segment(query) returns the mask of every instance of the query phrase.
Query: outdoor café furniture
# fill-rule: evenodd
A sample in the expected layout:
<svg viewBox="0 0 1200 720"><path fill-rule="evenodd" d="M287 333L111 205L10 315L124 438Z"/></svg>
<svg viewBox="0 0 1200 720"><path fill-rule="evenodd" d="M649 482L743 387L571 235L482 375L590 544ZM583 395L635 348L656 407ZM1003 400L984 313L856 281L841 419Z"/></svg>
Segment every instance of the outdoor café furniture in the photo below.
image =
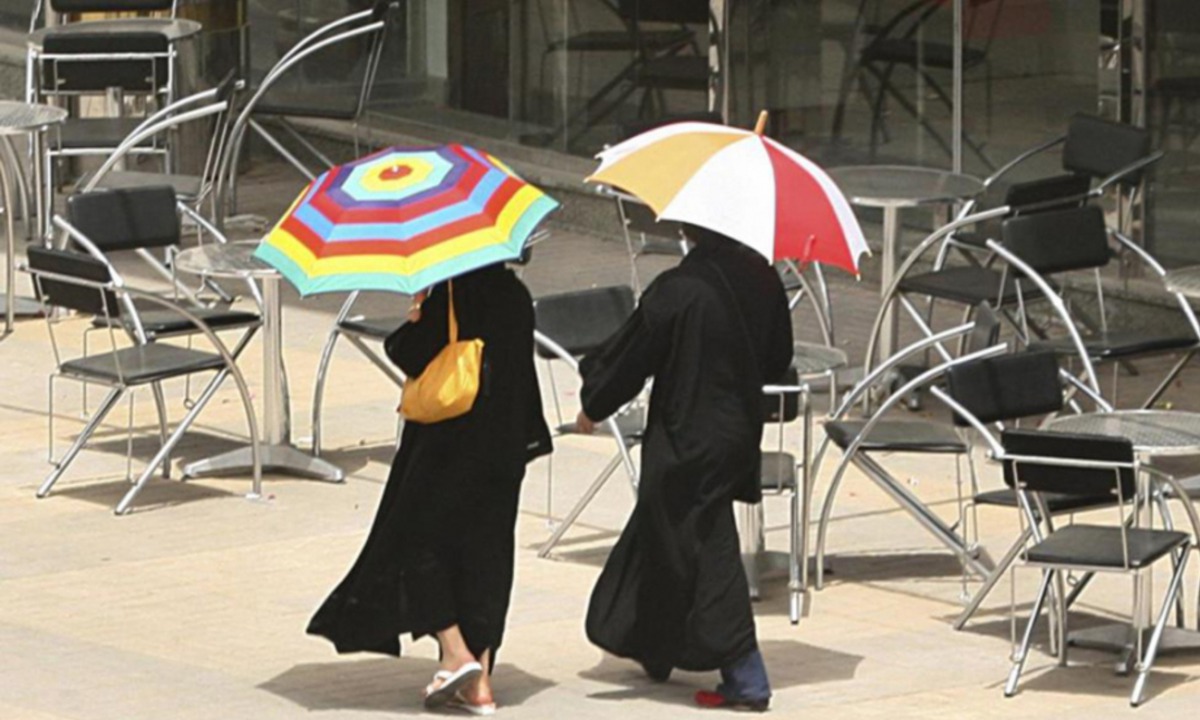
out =
<svg viewBox="0 0 1200 720"><path fill-rule="evenodd" d="M811 477L812 423L811 394L808 387L799 383L794 369L783 382L764 386L764 426L774 425L775 446L762 452L760 482L764 498L773 495L786 497L788 501L788 552L781 557L788 580L789 618L792 624L797 624L805 611L805 596L808 586L808 528L812 485ZM760 596L760 579L762 572L778 569L780 555L765 551L764 532L764 502L754 504L736 503L739 516L738 530L742 549L742 559L749 585L751 598L757 600ZM799 454L786 448L784 437L787 424L803 418L801 446Z"/></svg>
<svg viewBox="0 0 1200 720"><path fill-rule="evenodd" d="M343 482L344 472L327 461L299 450L291 443L288 402L282 355L282 307L278 271L253 256L258 242L240 242L224 244L208 244L184 250L174 257L176 271L195 274L207 278L225 278L261 281L263 303L263 426L262 467L287 475L310 477L331 482ZM251 466L249 449L236 449L217 456L193 462L184 468L185 475L191 477L214 474L227 475L242 472Z"/></svg>
<svg viewBox="0 0 1200 720"><path fill-rule="evenodd" d="M815 548L817 590L823 587L825 547L833 506L846 472L852 464L908 513L925 529L959 558L965 570L986 578L993 568L959 532L964 514L963 493L959 492L958 521L952 526L939 517L876 459L878 453L916 453L924 455L950 455L955 457L957 482L962 485L961 460L967 460L969 474L974 478L974 468L966 443L954 427L948 423L925 420L899 420L888 416L888 412L907 394L941 378L956 365L1005 353L1004 345L981 348L961 357L949 359L919 374L890 396L865 418L852 417L851 413L870 391L902 362L942 343L967 337L974 329L974 323L966 323L917 341L900 350L877 367L843 398L841 404L824 426L826 435L815 456L813 474L818 477L823 458L831 445L835 445L844 453L832 476L818 523L818 533Z"/></svg>
<svg viewBox="0 0 1200 720"><path fill-rule="evenodd" d="M557 422L551 424L556 435L576 433L575 417L564 416L552 361L559 361L570 369L574 377L578 379L579 359L602 345L631 315L636 305L633 290L629 286L620 285L572 291L539 297L534 300L535 334L535 353L545 361ZM645 407L642 401L636 400L596 426L596 434L609 437L616 445L616 453L564 518L559 521L551 536L538 551L538 557L546 558L615 471L623 466L631 487L636 494L638 471L629 452L640 442L645 423ZM553 456L549 456L547 466L547 517L553 521L553 493L554 473Z"/></svg>
<svg viewBox="0 0 1200 720"><path fill-rule="evenodd" d="M376 0L372 7L331 21L302 38L283 54L249 93L229 131L229 147L218 166L215 193L214 221L221 227L228 214L236 210L237 176L239 161L247 130L252 130L300 173L311 180L317 175L255 118L269 116L280 122L292 139L318 160L320 173L335 164L286 122L286 117L311 117L357 121L363 112L374 82L389 15L399 4L398 0ZM321 95L310 85L302 83L303 92L297 97L286 98L270 92L290 70L306 59L336 45L361 37L371 38L361 86L351 111L320 103Z"/></svg>
<svg viewBox="0 0 1200 720"><path fill-rule="evenodd" d="M1101 398L1060 368L1055 355L1050 351L1014 353L958 365L948 370L946 388L932 387L929 392L951 409L956 427L976 430L984 441L994 436L996 427L1013 426L1019 420L1057 414L1063 410L1066 393L1077 392L1087 396L1103 412L1112 408ZM1005 575L1036 531L1034 526L1026 525L969 601L954 623L955 629L962 629L994 587ZM1046 527L1057 517L1113 504L1113 498L1106 494L1092 496L1076 494L1044 493L1037 508L1039 518ZM1009 488L982 491L973 487L972 509L965 515L972 523L971 543L977 543L978 531L974 507L987 506L1020 510L1017 495Z"/></svg>
<svg viewBox="0 0 1200 720"><path fill-rule="evenodd" d="M322 351L316 374L312 407L312 454L319 457L322 447L322 411L325 385L336 342L343 337L357 349L399 389L404 387L404 377L388 359L372 348L368 343L381 343L405 322L401 313L397 311L385 316L374 316L355 313L354 306L360 297L361 291L351 292L339 310Z"/></svg>
<svg viewBox="0 0 1200 720"><path fill-rule="evenodd" d="M1112 412L1065 416L1055 419L1045 427L1056 432L1096 435L1127 438L1136 454L1147 461L1162 457L1180 457L1200 455L1200 413L1171 410L1116 410ZM1131 634L1125 626L1106 625L1076 631L1067 636L1070 645L1129 653ZM1159 493L1180 500L1193 532L1200 532L1200 521L1186 492L1172 476L1154 470L1150 465L1140 465L1144 480L1141 493ZM1158 653L1171 654L1200 650L1200 633L1182 628L1168 626L1154 632L1162 634ZM1133 619L1144 635L1148 630L1145 615L1136 613ZM1141 590L1149 597L1148 585ZM1142 638L1135 634L1133 640Z"/></svg>
<svg viewBox="0 0 1200 720"><path fill-rule="evenodd" d="M107 352L71 359L60 357L57 343L52 343L58 369L51 375L49 415L53 440L54 379L60 377L109 387L109 391L64 455L51 463L55 466L36 492L39 498L47 495L126 391L144 386L151 386L159 415L160 448L114 509L117 514L124 514L157 468L162 467L164 476L169 477L170 453L225 379L232 375L237 385L248 422L251 446L246 450L253 473L252 496L259 496L261 474L254 414L248 391L235 360L246 344L245 339L231 351L207 325L190 310L160 296L131 288L86 238L76 237L76 242L86 253L31 246L28 251L28 266L41 300L49 307L105 317L113 347ZM149 341L142 331L135 300L179 315L205 335L214 350L204 351ZM204 372L215 373L173 432L168 433L166 411L160 383ZM114 328L124 326L132 328L132 346L118 347ZM47 320L53 339L55 322Z"/></svg>
<svg viewBox="0 0 1200 720"><path fill-rule="evenodd" d="M1068 597L1064 573L1073 571L1121 573L1134 579L1132 628L1122 628L1116 633L1120 647L1131 643L1137 676L1129 700L1134 707L1143 701L1147 679L1159 651L1173 603L1179 593L1193 541L1187 532L1153 528L1149 523L1148 502L1137 501L1149 491L1139 483L1138 441L1118 433L1078 434L1062 432L1065 427L1107 430L1129 429L1130 424L1116 412L1067 418L1053 431L1006 429L992 455L1003 464L1005 483L1017 492L1024 522L1036 527L1040 522L1036 508L1038 494L1051 493L1087 498L1105 494L1115 498L1112 524L1095 524L1096 513L1088 516L1089 523L1073 522L1038 537L1022 554L1022 564L1042 570L1037 593L1004 689L1005 696L1014 695L1031 646L1034 629L1052 585L1056 583L1058 663L1067 664ZM1174 566L1172 575L1152 630L1145 621L1151 606L1148 578L1153 565L1166 558ZM1163 447L1142 445L1142 451ZM1191 443L1200 442L1200 436L1192 436ZM1078 636L1072 636L1071 644L1078 644ZM1111 628L1102 629L1111 638Z"/></svg>
<svg viewBox="0 0 1200 720"><path fill-rule="evenodd" d="M877 166L848 166L828 169L828 174L852 204L862 207L879 208L883 210L881 286L885 293L891 286L896 268L900 237L899 211L904 208L931 206L944 206L971 199L984 192L983 182L973 176L925 167L881 165ZM889 357L895 347L898 329L898 317L891 307L891 298L886 295L881 296L887 304L883 307L886 313L879 345L881 359Z"/></svg>
<svg viewBox="0 0 1200 720"><path fill-rule="evenodd" d="M40 159L44 153L44 135L48 129L62 122L68 116L65 110L44 105L12 101L0 101L0 139L3 143L0 159L0 196L3 200L6 240L5 295L0 300L4 311L5 333L12 332L14 318L18 315L26 316L40 312L40 305L35 301L18 298L15 293L16 238L15 219L17 205L13 195L25 199L22 206L26 223L32 228L31 209L43 223L51 206L52 196L47 195L41 179L42 165ZM33 185L34 207L30 208L27 200L25 176L10 138L17 135L27 135L33 155ZM39 237L46 233L38 232Z"/></svg>

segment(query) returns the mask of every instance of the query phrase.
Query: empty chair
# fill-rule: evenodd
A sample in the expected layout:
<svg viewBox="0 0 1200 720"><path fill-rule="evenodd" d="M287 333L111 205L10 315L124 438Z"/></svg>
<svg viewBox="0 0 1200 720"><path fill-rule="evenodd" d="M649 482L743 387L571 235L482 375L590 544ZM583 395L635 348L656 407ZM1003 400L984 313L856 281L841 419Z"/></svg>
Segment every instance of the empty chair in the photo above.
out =
<svg viewBox="0 0 1200 720"><path fill-rule="evenodd" d="M951 340L965 338L975 327L967 323L920 340L902 349L877 367L849 392L824 427L826 435L814 460L814 475L818 476L821 460L832 444L844 453L830 481L819 520L816 547L817 589L823 586L824 558L828 526L841 482L850 465L854 466L959 558L965 569L984 578L991 571L960 532L964 515L961 461L966 460L973 487L974 469L966 441L950 423L927 420L900 420L889 416L889 411L906 395L941 378L955 365L1004 353L1003 344L981 349L958 358L951 358L919 374L892 394L864 419L855 418L850 414L858 403L905 360ZM877 459L879 454L912 453L924 455L946 455L954 457L959 499L957 522L950 524L940 518Z"/></svg>
<svg viewBox="0 0 1200 720"><path fill-rule="evenodd" d="M168 435L164 409L159 396L161 447L115 508L117 515L125 512L159 466L167 473L171 451L228 376L234 376L247 417L254 465L254 492L258 492L261 479L256 425L249 392L234 360L246 345L245 338L231 351L204 322L187 309L161 297L126 286L93 246L84 253L31 246L28 250L28 268L44 306L104 317L110 329L122 323L121 316L129 315L128 325L137 328L141 326L132 298L152 303L165 311L176 313L204 334L215 350L203 351L161 343L149 343L143 333L134 333L132 346L119 347L113 335L111 351L78 358L62 358L54 345L57 369L51 376L51 403L53 399L53 380L58 377L107 386L109 391L67 451L58 459L36 493L44 498L74 460L107 415L127 391L142 386L156 386L164 381L205 372L215 373L176 428ZM46 312L52 337L55 325Z"/></svg>
<svg viewBox="0 0 1200 720"><path fill-rule="evenodd" d="M1038 496L1048 493L1087 497L1106 494L1115 499L1112 524L1072 523L1038 538L1021 553L1022 564L1039 569L1042 577L1004 689L1005 696L1014 695L1031 646L1033 631L1053 583L1057 582L1059 663L1067 663L1067 613L1064 574L1071 571L1121 573L1134 578L1133 629L1137 676L1129 700L1134 707L1142 702L1148 676L1154 664L1163 629L1180 590L1192 543L1188 533L1143 526L1136 501L1139 464L1130 441L1124 438L1014 429L1004 431L996 457L1003 465L1005 483L1016 492L1024 524L1038 525ZM1151 633L1144 639L1137 615L1150 601L1142 596L1141 575L1164 558L1176 563Z"/></svg>
<svg viewBox="0 0 1200 720"><path fill-rule="evenodd" d="M578 378L578 360L604 343L633 313L635 301L632 289L627 286L613 286L573 291L538 298L534 300L535 321L535 351L546 363L556 421L551 424L553 433L566 434L575 433L574 417L565 418L562 410L557 379L550 360L560 361L570 369L574 378ZM611 437L617 447L614 456L559 524L552 535L539 551L539 557L546 557L614 472L623 466L632 487L636 488L637 471L629 452L640 440L644 424L644 410L636 402L597 425L597 433ZM552 456L548 465L547 500L547 515L552 518L553 462Z"/></svg>

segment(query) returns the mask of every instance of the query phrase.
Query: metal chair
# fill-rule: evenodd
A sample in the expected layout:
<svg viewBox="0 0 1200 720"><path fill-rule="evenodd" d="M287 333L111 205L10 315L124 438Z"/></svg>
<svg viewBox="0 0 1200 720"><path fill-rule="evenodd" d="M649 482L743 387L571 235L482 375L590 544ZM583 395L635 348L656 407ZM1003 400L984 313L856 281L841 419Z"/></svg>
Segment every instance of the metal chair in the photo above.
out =
<svg viewBox="0 0 1200 720"><path fill-rule="evenodd" d="M1108 525L1074 523L1041 536L1034 532L1034 543L1021 553L1022 565L1041 569L1041 579L1021 641L1012 658L1012 667L1004 688L1005 696L1014 696L1031 644L1034 627L1056 578L1058 585L1058 649L1060 666L1067 664L1067 610L1063 574L1072 571L1120 573L1134 577L1133 622L1137 675L1129 702L1136 707L1144 700L1145 685L1154 662L1163 630L1179 591L1193 541L1187 533L1142 526L1136 478L1141 468L1128 438L1067 434L1029 430L1006 430L1001 437L1000 447L993 448L994 458L1003 464L1005 483L1016 492L1024 523L1033 528L1039 525L1038 498L1047 493L1093 498L1103 493L1116 498L1116 524ZM1148 643L1138 628L1139 616L1150 600L1143 596L1142 574L1163 558L1176 563Z"/></svg>
<svg viewBox="0 0 1200 720"><path fill-rule="evenodd" d="M807 531L811 494L811 453L812 411L808 387L800 383L794 369L780 383L764 386L764 425L775 425L776 444L773 449L763 451L760 472L760 483L764 496L773 495L786 497L789 504L789 542L788 565L789 620L796 625L805 611L805 593L808 585L807 556ZM743 562L746 566L751 598L758 599L759 594L757 559L764 545L764 508L761 502L753 506L744 506L742 525L739 529L743 546ZM801 456L785 448L784 438L786 425L803 417Z"/></svg>
<svg viewBox="0 0 1200 720"><path fill-rule="evenodd" d="M952 409L955 426L975 429L988 448L996 445L995 428L1004 423L1010 424L1022 419L1052 416L1063 410L1066 397L1083 394L1101 411L1111 411L1111 406L1087 386L1059 368L1055 355L1047 351L1010 354L958 365L948 370L946 388L932 387L930 393ZM1017 558L1021 550L1034 535L1035 527L1026 526L971 598L954 623L955 629L962 629ZM1048 493L1043 495L1037 510L1042 525L1048 530L1053 530L1052 518L1110 505L1115 501L1109 494L1093 496ZM974 547L978 545L978 522L975 511L978 506L986 506L1019 509L1015 495L1007 489L981 491L973 487L973 497L963 518L971 523L972 532L965 532ZM1078 586L1068 599L1068 605L1083 587Z"/></svg>
<svg viewBox="0 0 1200 720"><path fill-rule="evenodd" d="M316 374L312 412L312 454L319 457L322 446L322 415L325 384L336 343L343 337L364 355L378 369L402 391L404 384L404 377L391 363L367 343L381 343L404 323L399 312L384 316L367 316L353 312L361 293L356 291L350 294L340 309L324 345Z"/></svg>
<svg viewBox="0 0 1200 720"><path fill-rule="evenodd" d="M37 491L38 498L46 496L121 397L129 390L148 385L154 388L160 415L161 447L115 507L116 514L124 514L155 471L161 465L168 476L170 453L225 379L232 375L240 393L248 422L253 460L253 493L259 494L261 480L256 423L249 392L235 360L247 343L247 336L230 351L206 323L189 310L155 294L128 287L96 248L81 242L87 252L83 253L33 246L28 249L28 270L32 275L37 293L45 306L104 316L110 329L111 351L82 358L64 359L58 354L58 345L53 342L57 369L51 376L49 418L53 423L53 381L59 377L107 386L110 390L65 454L56 461L51 458L54 467ZM147 341L133 298L154 304L185 319L208 339L215 351L207 352ZM172 433L168 433L159 384L170 379L186 377L202 372L216 373ZM113 328L121 325L120 316L128 314L128 325L133 328L132 346L119 348ZM54 323L46 313L53 340Z"/></svg>
<svg viewBox="0 0 1200 720"><path fill-rule="evenodd" d="M575 433L574 418L564 418L552 361L561 361L578 377L579 368L578 359L601 346L631 315L635 306L633 290L627 286L613 286L574 291L537 298L534 302L535 324L535 353L545 361L556 418L553 431L560 436ZM597 426L597 435L609 436L617 445L617 452L555 529L551 536L538 552L539 557L547 557L562 537L619 466L624 468L632 488L636 489L638 474L629 451L640 442L645 422L644 408L635 401ZM553 457L549 457L547 473L547 518L553 518Z"/></svg>
<svg viewBox="0 0 1200 720"><path fill-rule="evenodd" d="M1118 362L1144 356L1178 354L1180 358L1141 405L1147 408L1157 401L1200 348L1200 324L1185 297L1179 293L1171 293L1185 322L1180 331L1164 332L1137 328L1119 329L1109 328L1103 289L1099 271L1114 256L1107 239L1111 236L1118 251L1127 254L1163 280L1167 272L1152 256L1119 232L1105 227L1102 211L1098 207L1089 206L1011 218L1003 222L1003 242L988 241L987 247L1012 269L1055 300L1049 305L1067 332L1064 336L1043 338L1029 341L1030 349L1042 348L1081 362L1088 378L1095 378L1095 364ZM1065 302L1054 293L1044 275L1073 270L1093 270L1099 316L1096 330L1078 329L1077 313L1070 313Z"/></svg>
<svg viewBox="0 0 1200 720"><path fill-rule="evenodd" d="M960 533L965 513L961 461L966 459L972 488L975 484L975 469L965 441L951 424L924 420L897 420L886 415L905 396L941 378L955 365L1005 353L1005 345L982 348L958 358L946 356L945 360L908 381L863 419L850 417L857 402L867 400L881 381L887 382L888 375L904 361L951 340L964 338L974 330L974 323L966 323L917 341L899 351L872 371L842 399L841 404L824 427L825 435L814 460L814 476L818 476L823 458L831 445L836 445L844 453L830 481L819 520L816 547L816 588L823 588L825 550L829 523L841 482L850 465L854 466L959 558L965 569L984 578L991 570ZM958 519L952 526L936 515L875 459L874 454L895 452L954 455L959 494Z"/></svg>
<svg viewBox="0 0 1200 720"><path fill-rule="evenodd" d="M230 130L227 149L218 165L218 180L215 190L214 222L221 226L229 209L236 207L236 173L247 130L252 130L301 174L311 181L316 173L264 127L258 120L269 117L319 163L318 173L335 163L306 139L288 123L287 118L310 117L351 121L357 126L371 92L383 47L384 33L390 13L400 5L399 0L377 0L371 8L329 22L304 37L283 54L249 94ZM279 84L294 67L326 50L356 38L369 38L369 49L365 56L362 82L353 106L348 108L315 104L311 88L304 88L300 96L282 93Z"/></svg>
<svg viewBox="0 0 1200 720"><path fill-rule="evenodd" d="M76 192L86 193L98 189L119 190L164 185L172 188L176 198L198 213L214 182L216 166L224 150L229 128L229 111L234 102L233 95L242 84L231 72L215 87L177 100L142 121L104 160L98 169L82 175L76 185ZM184 125L195 122L211 123L211 129L205 132L210 138L204 164L198 175L167 172L165 168L161 171L127 170L122 167L126 156L150 138L175 132Z"/></svg>

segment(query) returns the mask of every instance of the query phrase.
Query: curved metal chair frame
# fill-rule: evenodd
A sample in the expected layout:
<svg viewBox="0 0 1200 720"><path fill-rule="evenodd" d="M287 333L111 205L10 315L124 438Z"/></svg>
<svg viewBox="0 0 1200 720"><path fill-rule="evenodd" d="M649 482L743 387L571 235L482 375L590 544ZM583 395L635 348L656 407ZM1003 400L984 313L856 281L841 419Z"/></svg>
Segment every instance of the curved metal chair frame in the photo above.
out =
<svg viewBox="0 0 1200 720"><path fill-rule="evenodd" d="M373 7L330 22L301 39L279 59L252 93L234 122L229 133L228 148L218 165L216 186L213 195L215 201L213 217L218 226L223 223L228 209L236 207L237 168L247 129L252 129L286 160L311 181L316 175L262 127L253 117L259 102L287 71L306 58L324 49L357 37L373 34L378 36L370 52L367 71L359 100L359 113L364 107L374 81L374 76L382 50L382 32L386 27L388 13L400 4L395 0L378 0ZM333 162L299 134L292 132L293 136L326 167L333 166Z"/></svg>
<svg viewBox="0 0 1200 720"><path fill-rule="evenodd" d="M165 408L158 380L151 382L159 414L161 447L115 508L116 515L124 514L158 467L163 466L164 477L169 477L170 453L227 376L232 376L238 389L248 423L253 467L252 496L261 495L261 471L257 425L249 389L235 361L249 342L250 335L243 336L232 350L228 349L212 329L190 310L156 294L130 287L97 248L60 218L55 217L55 225L72 235L88 257L104 265L111 276L107 283L32 269L27 265L24 270L31 273L43 299L45 295L41 290L42 279L95 289L101 295L114 294L125 313L131 314L130 335L136 345L147 345L147 340L133 301L137 299L179 314L204 334L222 360L222 365L174 431L168 435ZM56 466L38 489L37 497L45 497L123 394L140 383L127 383L118 355L115 359L116 382L107 382L94 376L80 377L59 371L51 375L50 396L50 422L53 423L53 378L59 376L102 383L110 386L110 391L67 451L55 462L51 448L51 462ZM101 300L115 351L116 343L114 326L120 324L112 317L107 303ZM57 344L51 344L59 368L63 365ZM50 312L46 314L53 340L53 327ZM49 437L53 438L52 423Z"/></svg>
<svg viewBox="0 0 1200 720"><path fill-rule="evenodd" d="M927 530L956 554L967 568L981 576L986 576L990 569L979 560L959 535L931 512L903 486L891 480L884 469L858 450L887 412L907 394L942 376L950 367L977 359L1002 354L1006 351L1005 345L996 345L945 362L919 374L886 399L871 415L846 448L827 490L818 525L817 541L815 546L816 566L816 588L822 590L824 577L824 559L827 529L834 502L846 469L853 464L905 509ZM974 323L966 323L917 341L902 349L868 374L842 399L842 403L831 417L831 422L845 419L860 400L865 400L873 387L904 360L949 340L965 336L973 330ZM827 432L813 461L813 476L818 478L821 465L832 440ZM974 486L974 468L968 455L968 464Z"/></svg>

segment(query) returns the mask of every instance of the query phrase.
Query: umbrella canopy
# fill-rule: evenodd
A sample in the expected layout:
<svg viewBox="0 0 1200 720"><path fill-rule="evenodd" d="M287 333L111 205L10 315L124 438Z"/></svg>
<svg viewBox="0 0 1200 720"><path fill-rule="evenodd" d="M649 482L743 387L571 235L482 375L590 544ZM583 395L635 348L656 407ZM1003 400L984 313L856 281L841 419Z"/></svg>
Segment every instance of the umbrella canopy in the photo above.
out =
<svg viewBox="0 0 1200 720"><path fill-rule="evenodd" d="M663 126L635 136L598 154L601 165L587 180L621 189L645 201L662 219L689 223L717 231L750 246L771 261L783 259L829 263L857 273L859 256L870 251L847 199L822 169L800 154L761 134L765 113L754 132L711 123L684 122Z"/></svg>
<svg viewBox="0 0 1200 720"><path fill-rule="evenodd" d="M489 154L466 146L451 144L432 147L392 147L326 171L308 185L256 250L256 256L278 269L303 295L354 290L385 290L410 294L444 280L493 263L516 259L537 224L559 204Z"/></svg>

